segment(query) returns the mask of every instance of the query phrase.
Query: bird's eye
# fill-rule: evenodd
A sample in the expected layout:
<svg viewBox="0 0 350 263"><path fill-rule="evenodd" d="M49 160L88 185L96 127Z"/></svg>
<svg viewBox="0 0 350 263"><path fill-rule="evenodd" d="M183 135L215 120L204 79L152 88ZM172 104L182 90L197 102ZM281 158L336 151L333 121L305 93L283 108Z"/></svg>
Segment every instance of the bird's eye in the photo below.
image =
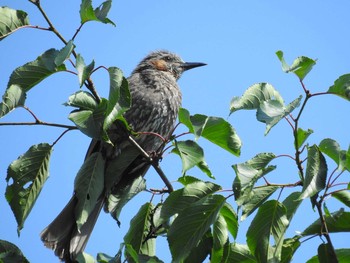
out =
<svg viewBox="0 0 350 263"><path fill-rule="evenodd" d="M166 61L171 61L171 57L169 56L165 56L164 59Z"/></svg>

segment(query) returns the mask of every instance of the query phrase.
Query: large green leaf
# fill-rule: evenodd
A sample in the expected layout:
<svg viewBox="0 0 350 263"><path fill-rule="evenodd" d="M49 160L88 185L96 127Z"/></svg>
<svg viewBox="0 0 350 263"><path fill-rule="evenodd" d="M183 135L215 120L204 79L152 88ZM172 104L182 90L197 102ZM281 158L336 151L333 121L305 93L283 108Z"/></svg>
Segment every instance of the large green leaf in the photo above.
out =
<svg viewBox="0 0 350 263"><path fill-rule="evenodd" d="M180 109L179 114L179 121L185 125L186 125L190 132L194 134L196 138L201 137L205 138L216 145L237 156L239 156L242 143L235 130L227 121L221 118L208 116L197 114L191 117L189 113L186 109Z"/></svg>
<svg viewBox="0 0 350 263"><path fill-rule="evenodd" d="M192 204L216 192L221 189L221 186L215 184L210 182L205 182L199 181L186 185L185 187L172 192L165 201L162 207L161 211L161 215L160 217L163 222L167 221L170 217L177 213L181 212Z"/></svg>
<svg viewBox="0 0 350 263"><path fill-rule="evenodd" d="M74 122L78 129L89 137L97 139L101 139L104 134L103 127L104 120L108 102L106 99L102 99L94 110L76 110L70 113L69 118L72 122Z"/></svg>
<svg viewBox="0 0 350 263"><path fill-rule="evenodd" d="M284 104L277 100L270 100L261 102L257 111L257 119L262 122L267 124L266 125L265 135L267 135L271 128L277 124L280 120L284 118L288 115L296 108L300 105L300 102L302 98L302 96L300 96L289 104L285 106L284 105Z"/></svg>
<svg viewBox="0 0 350 263"><path fill-rule="evenodd" d="M8 184L6 188L5 196L15 216L18 226L18 233L22 229L26 219L34 205L49 174L49 162L52 150L52 146L46 143L31 146L27 152L16 160L12 162L8 168L6 180Z"/></svg>
<svg viewBox="0 0 350 263"><path fill-rule="evenodd" d="M213 249L215 250L219 250L223 249L224 246L228 239L228 227L227 223L225 219L221 214L221 211L216 221L214 222L213 227Z"/></svg>
<svg viewBox="0 0 350 263"><path fill-rule="evenodd" d="M233 184L233 188L235 196L236 202L240 205L244 204L248 200L251 198L250 194L257 180L266 174L270 172L276 168L275 166L267 166L269 162L275 158L275 155L272 153L260 153L251 159L243 163L237 164L232 166L236 174L236 177Z"/></svg>
<svg viewBox="0 0 350 263"><path fill-rule="evenodd" d="M313 66L316 64L316 60L314 60L304 56L299 57L294 60L291 66L288 65L285 61L282 51L277 51L276 54L278 58L281 62L283 71L287 73L292 72L297 75L300 80L303 80L307 74L311 71Z"/></svg>
<svg viewBox="0 0 350 263"><path fill-rule="evenodd" d="M116 119L122 118L123 113L130 108L131 104L131 97L130 92L128 88L128 82L123 75L121 70L115 67L111 67L108 69L110 80L110 87L107 110L103 128L106 130L111 126Z"/></svg>
<svg viewBox="0 0 350 263"><path fill-rule="evenodd" d="M131 245L134 250L139 254L143 254L151 256L155 256L155 239L153 238L146 240L145 239L151 230L152 225L151 224L151 214L154 208L151 203L147 203L140 207L138 212L133 218L130 223L130 227L128 231L124 237L124 242Z"/></svg>
<svg viewBox="0 0 350 263"><path fill-rule="evenodd" d="M283 99L280 95L278 91L270 84L266 83L259 83L253 85L247 89L241 97L235 97L231 100L230 109L230 115L234 112L242 109L249 110L254 109L258 109L261 103L265 101L274 100L278 101L283 104Z"/></svg>
<svg viewBox="0 0 350 263"><path fill-rule="evenodd" d="M296 250L300 247L301 243L299 240L300 238L300 236L296 236L296 237L284 239L282 248L281 259L280 263L290 263Z"/></svg>
<svg viewBox="0 0 350 263"><path fill-rule="evenodd" d="M304 199L308 197L312 197L322 190L323 190L326 184L327 174L327 166L325 158L316 145L314 145L308 148L308 158L306 170L305 179L303 185L302 193L299 199Z"/></svg>
<svg viewBox="0 0 350 263"><path fill-rule="evenodd" d="M141 176L139 176L131 182L124 187L119 189L116 193L110 194L108 197L108 210L111 214L114 219L118 220L121 211L125 204L128 202L139 193L144 190L146 189L146 183L145 179Z"/></svg>
<svg viewBox="0 0 350 263"><path fill-rule="evenodd" d="M0 262L8 263L13 262L29 263L29 262L25 257L19 248L15 245L9 242L4 240L0 240Z"/></svg>
<svg viewBox="0 0 350 263"><path fill-rule="evenodd" d="M350 232L350 212L346 212L345 213L343 209L340 209L340 210L329 215L324 215L325 221L327 225L327 228L329 233L345 232ZM318 235L324 232L321 221L319 219L314 222L301 233L301 235L305 236L314 235Z"/></svg>
<svg viewBox="0 0 350 263"><path fill-rule="evenodd" d="M257 263L257 261L250 251L247 245L240 244L236 243L233 243L229 245L229 247L228 252L226 257L225 258L224 257L222 262L227 263Z"/></svg>
<svg viewBox="0 0 350 263"><path fill-rule="evenodd" d="M80 12L81 22L82 24L89 21L96 21L104 23L109 24L115 25L111 20L107 18L108 13L111 7L112 1L113 0L108 0L104 2L98 7L95 9L93 9L92 4L92 0L82 0L82 2L80 8Z"/></svg>
<svg viewBox="0 0 350 263"><path fill-rule="evenodd" d="M346 74L341 76L336 80L335 79L334 85L329 88L328 91L328 92L339 96L349 101L350 99L350 74Z"/></svg>
<svg viewBox="0 0 350 263"><path fill-rule="evenodd" d="M75 210L75 216L78 229L85 223L90 213L94 208L103 191L104 185L104 172L105 160L100 152L95 152L88 157L83 164L78 173L75 179L74 186L75 194L78 200Z"/></svg>
<svg viewBox="0 0 350 263"><path fill-rule="evenodd" d="M192 249L190 253L183 262L185 263L204 262L205 262L206 257L207 258L209 254L212 260L212 262L215 262L211 253L211 250L213 246L213 238L210 229L207 232L200 241L198 245Z"/></svg>
<svg viewBox="0 0 350 263"><path fill-rule="evenodd" d="M343 170L346 169L350 170L349 161L350 163L350 159L349 150L347 153L345 150L341 150L339 143L332 139L328 138L326 138L321 141L319 145L319 150L328 156L335 161L335 162L338 166L339 170Z"/></svg>
<svg viewBox="0 0 350 263"><path fill-rule="evenodd" d="M259 209L257 214L253 220L247 232L247 243L251 251L255 256L258 260L258 262L279 262L281 258L281 254L284 237L285 230L289 223L286 214L286 209L284 205L275 200L270 200L263 204ZM273 247L270 246L270 236L273 236L275 242L275 246Z"/></svg>
<svg viewBox="0 0 350 263"><path fill-rule="evenodd" d="M26 12L20 10L16 10L6 7L0 7L0 41L15 31L27 25L29 25L29 20Z"/></svg>
<svg viewBox="0 0 350 263"><path fill-rule="evenodd" d="M212 224L216 221L218 215L221 208L225 202L225 198L220 195L210 195L192 204L178 215L171 226L168 233L168 239L173 259L174 262L178 262L184 259L189 253L199 242Z"/></svg>
<svg viewBox="0 0 350 263"><path fill-rule="evenodd" d="M226 202L220 211L220 214L224 219L226 221L227 227L228 230L233 237L235 239L236 239L238 231L238 217L236 213L230 204Z"/></svg>
<svg viewBox="0 0 350 263"><path fill-rule="evenodd" d="M69 97L67 102L63 104L66 106L69 106L76 107L80 109L86 110L90 110L92 111L96 109L98 105L97 101L95 99L91 93L84 91L77 91Z"/></svg>
<svg viewBox="0 0 350 263"><path fill-rule="evenodd" d="M328 256L321 252L325 252L326 246L328 246L328 244L321 244L318 249L318 255L315 256L308 260L306 263L316 263L333 262L334 258L329 255L331 257L326 257ZM336 262L341 263L347 263L349 262L350 254L350 249L335 249L335 252L337 256L338 261Z"/></svg>
<svg viewBox="0 0 350 263"><path fill-rule="evenodd" d="M254 188L249 194L248 192L249 198L246 198L244 203L242 203L242 207L243 206L241 219L242 221L244 220L250 215L266 201L279 187L277 186L266 186L262 187Z"/></svg>
<svg viewBox="0 0 350 263"><path fill-rule="evenodd" d="M340 201L347 206L350 207L350 192L348 190L344 190L342 191L336 192L331 195Z"/></svg>
<svg viewBox="0 0 350 263"><path fill-rule="evenodd" d="M204 159L204 153L202 148L195 142L191 140L187 140L185 141L181 141L175 142L175 148L171 151L174 153L178 154L180 157L182 161L182 173L184 176L187 171L195 166L196 166L204 172L210 177L213 178L212 174L207 164Z"/></svg>
<svg viewBox="0 0 350 263"><path fill-rule="evenodd" d="M53 49L49 49L41 55L35 60L27 63L25 65L21 66L14 70L10 77L8 84L8 88L12 85L17 85L22 88L23 92L28 92L32 88L43 80L47 77L57 72L66 70L65 64L56 64L56 58L61 55L60 51Z"/></svg>
<svg viewBox="0 0 350 263"><path fill-rule="evenodd" d="M3 99L1 103L0 104L0 118L4 116L11 111L17 107L22 106L24 106L25 101L26 97L26 93L17 85L11 85L5 92L5 93L2 98Z"/></svg>

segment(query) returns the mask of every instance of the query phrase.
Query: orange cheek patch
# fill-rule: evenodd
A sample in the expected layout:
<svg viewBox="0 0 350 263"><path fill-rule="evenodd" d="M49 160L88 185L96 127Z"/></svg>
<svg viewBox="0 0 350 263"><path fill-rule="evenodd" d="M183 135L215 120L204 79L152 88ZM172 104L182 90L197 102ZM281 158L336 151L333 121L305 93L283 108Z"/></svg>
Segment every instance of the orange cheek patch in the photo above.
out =
<svg viewBox="0 0 350 263"><path fill-rule="evenodd" d="M155 60L151 62L157 70L166 71L167 71L167 69L166 64L164 60Z"/></svg>

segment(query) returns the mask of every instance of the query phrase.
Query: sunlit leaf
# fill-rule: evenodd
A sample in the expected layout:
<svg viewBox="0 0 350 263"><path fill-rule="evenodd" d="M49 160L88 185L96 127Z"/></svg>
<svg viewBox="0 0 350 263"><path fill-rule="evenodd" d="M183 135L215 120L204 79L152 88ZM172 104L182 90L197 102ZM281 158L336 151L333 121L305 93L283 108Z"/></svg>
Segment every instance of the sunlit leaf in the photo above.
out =
<svg viewBox="0 0 350 263"><path fill-rule="evenodd" d="M225 202L225 197L218 195L211 195L192 204L178 215L171 226L168 233L168 238L170 249L172 254L173 260L177 262L183 259L188 255L192 248L194 248L202 238L209 228L216 220L220 210Z"/></svg>
<svg viewBox="0 0 350 263"><path fill-rule="evenodd" d="M298 147L300 148L311 134L313 133L313 130L312 129L304 130L300 128L298 128L297 133L297 139Z"/></svg>
<svg viewBox="0 0 350 263"><path fill-rule="evenodd" d="M74 186L75 194L78 200L77 204L75 208L75 216L78 229L85 223L90 213L94 208L103 191L104 185L104 167L105 161L100 152L95 152L88 157L83 164L78 173L75 179Z"/></svg>
<svg viewBox="0 0 350 263"><path fill-rule="evenodd" d="M327 166L326 161L324 157L317 146L315 145L308 148L308 158L305 177L302 193L299 199L304 199L308 197L311 197L315 195L324 188L326 184L327 172Z"/></svg>
<svg viewBox="0 0 350 263"><path fill-rule="evenodd" d="M274 100L278 101L283 104L283 99L280 95L278 91L270 84L266 83L259 83L253 85L247 89L241 97L235 97L231 100L230 109L230 115L234 112L242 109L249 110L254 109L258 109L261 103L265 101Z"/></svg>
<svg viewBox="0 0 350 263"><path fill-rule="evenodd" d="M223 217L226 222L228 230L233 237L234 238L236 239L238 231L238 217L236 213L230 204L226 202L220 211L220 215Z"/></svg>
<svg viewBox="0 0 350 263"><path fill-rule="evenodd" d="M65 47L61 49L55 58L54 62L56 66L59 66L63 64L65 60L67 60L70 56L74 48L74 45L72 40L70 40Z"/></svg>
<svg viewBox="0 0 350 263"><path fill-rule="evenodd" d="M340 209L339 211L333 213L332 212L330 216L325 215L325 221L327 225L327 228L329 233L345 232L350 232L350 212L344 212L344 209ZM308 227L300 234L304 236L315 235L321 234L324 231L322 225L321 221L318 219Z"/></svg>
<svg viewBox="0 0 350 263"><path fill-rule="evenodd" d="M182 161L182 170L183 176L190 169L196 166L204 172L210 177L213 178L213 177L209 168L207 164L204 159L204 153L202 148L195 142L190 140L185 140L187 141L180 141L175 143L175 148L171 151L174 153L178 154L180 157Z"/></svg>
<svg viewBox="0 0 350 263"><path fill-rule="evenodd" d="M86 65L83 58L79 53L76 58L76 70L77 70L80 87L84 84L85 81L89 78L91 74L95 64L93 60L89 65Z"/></svg>
<svg viewBox="0 0 350 263"><path fill-rule="evenodd" d="M302 98L302 96L300 96L289 104L285 106L284 105L284 104L279 101L275 100L270 100L262 102L259 107L257 111L257 119L262 122L267 124L266 125L265 135L267 135L271 128L288 115L296 108L300 105L300 102Z"/></svg>
<svg viewBox="0 0 350 263"><path fill-rule="evenodd" d="M98 105L97 101L95 99L91 94L91 93L84 91L77 91L77 92L71 95L68 99L68 101L63 105L69 106L76 107L80 109L86 110L90 110L92 111L96 109Z"/></svg>
<svg viewBox="0 0 350 263"><path fill-rule="evenodd" d="M303 80L307 74L311 71L313 66L316 64L316 60L314 60L304 56L299 57L294 60L291 66L288 66L283 56L283 52L281 51L277 51L276 54L278 58L281 62L283 71L287 73L292 72L297 75L300 80Z"/></svg>
<svg viewBox="0 0 350 263"><path fill-rule="evenodd" d="M324 139L320 142L319 147L320 151L327 155L328 156L335 161L335 162L338 166L339 170L349 169L350 168L347 163L350 161L350 156L348 156L347 152L343 150L341 150L339 143L332 139L328 138L327 138L325 139Z"/></svg>
<svg viewBox="0 0 350 263"><path fill-rule="evenodd" d="M255 255L252 255L247 245L240 244L236 243L233 243L229 245L228 253L223 262L238 263L243 263L241 262L248 263L257 263L257 261L254 256Z"/></svg>
<svg viewBox="0 0 350 263"><path fill-rule="evenodd" d="M27 16L27 13L21 10L16 10L6 7L0 7L0 41L11 34L12 33L21 28L27 25L29 25L29 20Z"/></svg>
<svg viewBox="0 0 350 263"><path fill-rule="evenodd" d="M149 233L151 229L151 213L154 207L151 203L147 203L142 205L137 213L130 222L130 227L128 231L124 237L124 242L131 245L135 251L139 254L143 254L153 256L155 253L155 239L148 239L146 243L144 243L145 239Z"/></svg>
<svg viewBox="0 0 350 263"><path fill-rule="evenodd" d="M339 96L347 100L350 100L350 74L346 74L341 76L336 80L335 79L334 85L329 88L328 91L328 92Z"/></svg>
<svg viewBox="0 0 350 263"><path fill-rule="evenodd" d="M98 7L95 9L93 9L92 4L92 0L83 0L80 7L80 12L81 22L82 24L89 21L96 21L104 23L108 23L114 25L115 27L115 24L109 19L107 17L109 10L110 10L112 1L108 0L104 2Z"/></svg>
<svg viewBox="0 0 350 263"><path fill-rule="evenodd" d="M52 150L52 146L46 143L31 146L27 152L11 163L9 167L8 167L6 180L7 184L5 196L15 216L18 226L18 233L23 227L24 223L35 203L49 174L49 162Z"/></svg>
<svg viewBox="0 0 350 263"><path fill-rule="evenodd" d="M214 222L213 227L213 249L215 250L219 250L223 248L228 239L228 232L227 227L228 229L227 223L223 216L220 213L216 221Z"/></svg>
<svg viewBox="0 0 350 263"><path fill-rule="evenodd" d="M344 190L342 191L336 192L331 195L347 206L350 207L350 192L348 190Z"/></svg>
<svg viewBox="0 0 350 263"><path fill-rule="evenodd" d="M251 251L255 256L259 262L268 262L272 261L279 262L281 258L281 254L284 237L285 230L289 223L286 214L286 209L284 205L275 200L271 200L264 203L259 209L257 214L253 220L247 232L247 243ZM271 248L270 240L270 236L273 236L275 242L275 246Z"/></svg>
<svg viewBox="0 0 350 263"><path fill-rule="evenodd" d="M83 252L82 252L78 254L76 258L75 257L76 262L83 263L95 263L95 260L93 256L87 253Z"/></svg>
<svg viewBox="0 0 350 263"><path fill-rule="evenodd" d="M17 85L11 85L5 92L5 93L2 98L2 102L0 104L0 118L4 116L8 113L10 112L17 107L22 106L24 106L25 101L26 97L26 93Z"/></svg>
<svg viewBox="0 0 350 263"><path fill-rule="evenodd" d="M179 213L190 206L192 204L216 192L221 189L221 186L215 184L210 182L205 182L199 181L186 185L185 187L172 192L164 202L161 211L161 217L163 221L167 221L170 217L177 213Z"/></svg>
<svg viewBox="0 0 350 263"><path fill-rule="evenodd" d="M185 109L180 109L179 114L179 121L185 125L186 125L190 132L194 134L196 139L200 137L205 138L216 145L237 156L239 156L242 143L235 130L227 121L222 118L207 116L199 114L193 115L195 116L190 116L189 112Z"/></svg>
<svg viewBox="0 0 350 263"><path fill-rule="evenodd" d="M236 174L236 177L233 183L233 188L237 204L240 205L244 204L246 201L250 199L250 193L258 179L270 172L276 168L275 166L267 166L269 162L275 158L275 155L272 153L260 153L251 159L243 163L237 164L232 166Z"/></svg>
<svg viewBox="0 0 350 263"><path fill-rule="evenodd" d="M19 67L12 72L10 79L8 83L8 88L12 85L18 85L24 92L28 92L32 88L46 78L54 73L66 70L65 64L57 65L55 62L56 58L60 55L60 51L53 49L49 49L41 55L35 60L27 63Z"/></svg>

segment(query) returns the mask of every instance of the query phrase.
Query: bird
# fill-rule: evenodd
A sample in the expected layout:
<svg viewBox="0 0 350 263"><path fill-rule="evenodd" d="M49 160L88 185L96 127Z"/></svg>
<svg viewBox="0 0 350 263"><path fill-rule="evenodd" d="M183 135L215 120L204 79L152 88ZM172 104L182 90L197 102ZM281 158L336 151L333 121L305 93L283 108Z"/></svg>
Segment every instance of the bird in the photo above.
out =
<svg viewBox="0 0 350 263"><path fill-rule="evenodd" d="M158 50L150 53L139 63L128 78L129 87L131 98L131 106L124 114L125 119L133 132L132 136L140 147L147 153L155 153L163 149L164 145L162 138L170 138L174 128L182 100L182 94L177 82L183 73L188 70L206 65L205 63L195 62L184 62L180 56L166 50ZM95 153L100 153L104 161L105 181L103 190L84 224L78 229L76 221L75 211L78 201L78 193L74 192L70 200L57 217L41 232L40 236L45 246L53 250L60 260L66 262L75 262L76 257L84 250L103 205L108 213L107 201L111 195L120 193L137 178L145 175L151 164L137 148L128 139L129 135L121 121L116 121L107 132L112 144L96 139L92 139L85 158L85 161ZM137 132L142 134L136 137Z"/></svg>

